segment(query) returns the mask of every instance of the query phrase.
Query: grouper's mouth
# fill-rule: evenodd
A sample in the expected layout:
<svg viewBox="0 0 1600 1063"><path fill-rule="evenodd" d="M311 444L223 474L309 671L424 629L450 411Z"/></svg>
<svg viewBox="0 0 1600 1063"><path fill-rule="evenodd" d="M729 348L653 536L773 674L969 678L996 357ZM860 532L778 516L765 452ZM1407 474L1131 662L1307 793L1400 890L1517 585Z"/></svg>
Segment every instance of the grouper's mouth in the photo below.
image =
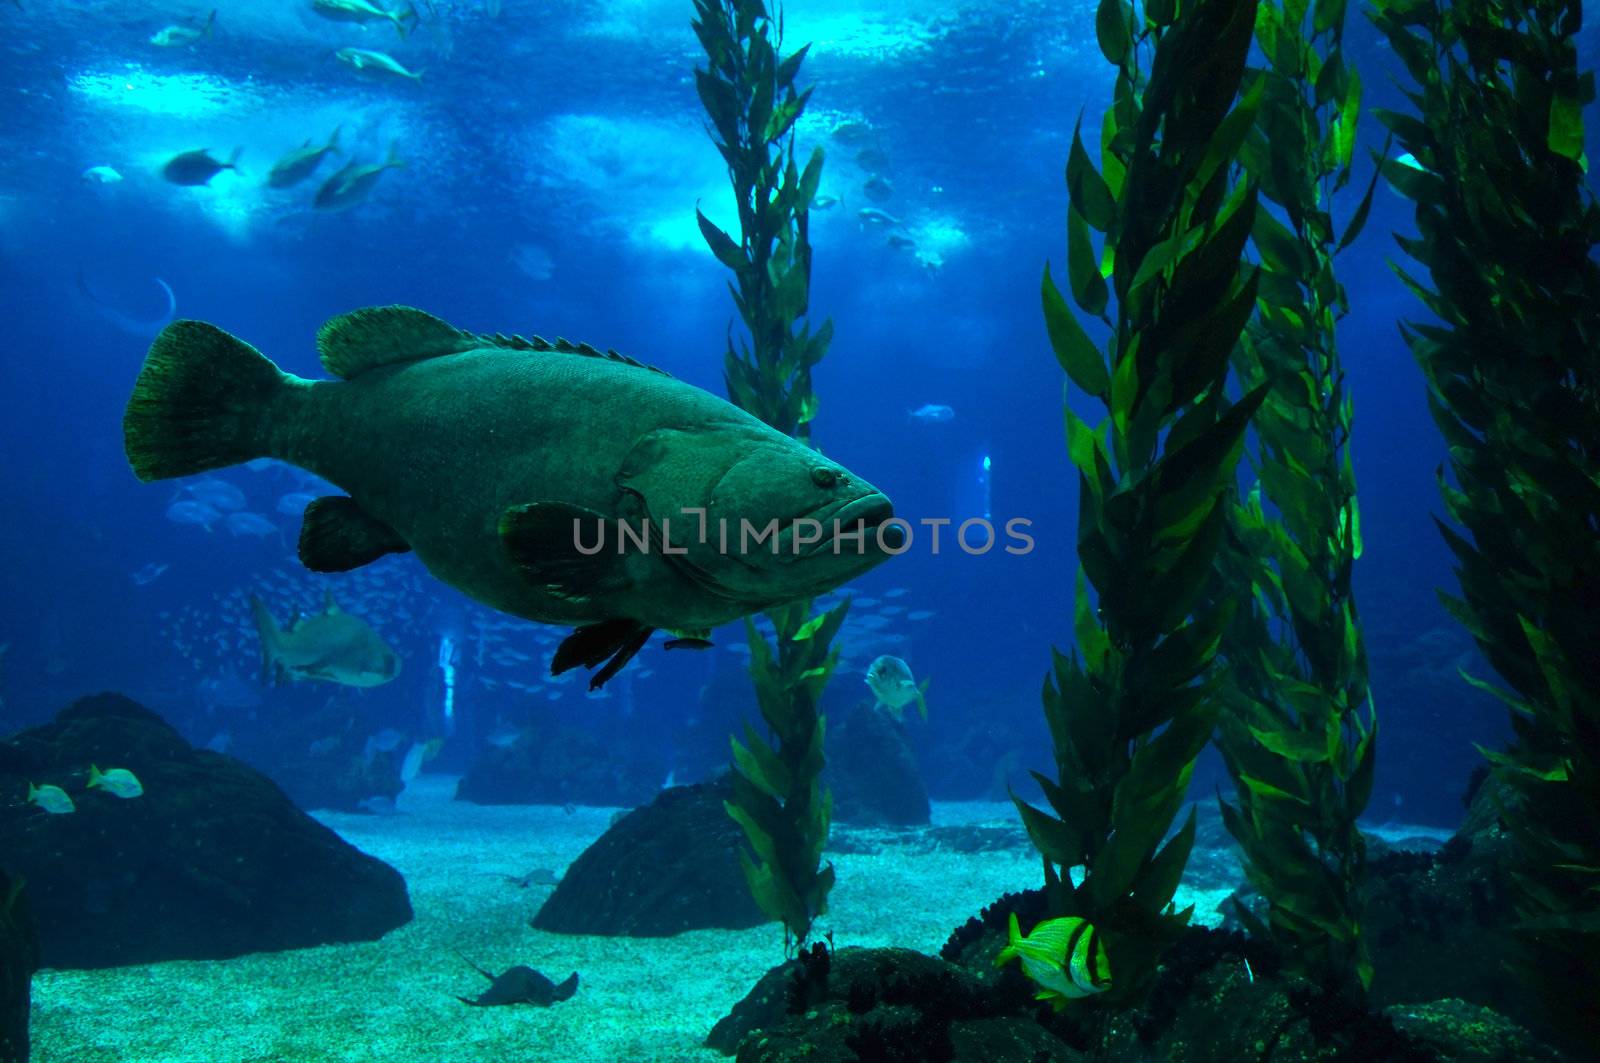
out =
<svg viewBox="0 0 1600 1063"><path fill-rule="evenodd" d="M901 526L881 527L895 515L892 504L886 495L875 492L843 504L829 513L811 517L821 526L822 534L818 542L806 545L799 553L799 557L809 557L824 553L846 554L864 556L877 554L880 547L896 550L904 544L905 534Z"/></svg>

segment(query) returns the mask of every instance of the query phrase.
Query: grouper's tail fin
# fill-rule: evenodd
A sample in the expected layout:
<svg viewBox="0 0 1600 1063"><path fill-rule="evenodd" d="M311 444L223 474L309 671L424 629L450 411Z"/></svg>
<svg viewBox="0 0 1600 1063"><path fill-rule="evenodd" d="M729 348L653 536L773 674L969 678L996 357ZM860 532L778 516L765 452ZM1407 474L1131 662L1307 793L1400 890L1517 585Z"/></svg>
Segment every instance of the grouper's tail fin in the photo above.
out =
<svg viewBox="0 0 1600 1063"><path fill-rule="evenodd" d="M123 418L125 453L136 475L143 481L183 476L267 456L267 422L273 402L285 388L288 378L268 359L245 342L212 325L195 320L179 320L165 327L152 343Z"/></svg>

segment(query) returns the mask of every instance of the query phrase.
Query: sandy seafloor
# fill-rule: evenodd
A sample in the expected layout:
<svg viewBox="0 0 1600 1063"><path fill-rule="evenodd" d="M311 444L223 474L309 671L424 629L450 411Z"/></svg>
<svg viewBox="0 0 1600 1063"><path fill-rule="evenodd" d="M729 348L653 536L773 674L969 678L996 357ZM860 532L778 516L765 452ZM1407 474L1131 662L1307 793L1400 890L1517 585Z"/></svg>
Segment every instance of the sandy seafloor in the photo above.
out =
<svg viewBox="0 0 1600 1063"><path fill-rule="evenodd" d="M527 923L550 888L519 888L495 874L565 867L605 830L615 810L542 806L484 807L451 800L455 778L426 775L409 786L393 816L316 813L353 845L395 866L406 878L416 918L378 941L249 955L223 961L177 961L93 971L42 971L35 977L32 1025L37 1063L257 1063L289 1061L564 1063L568 1061L662 1061L722 1059L700 1044L713 1024L783 955L782 934L774 925L747 931L696 931L665 939L578 937L534 931ZM1025 848L964 854L919 844L915 832L897 832L877 854L829 853L839 876L823 926L839 946L898 945L935 953L954 928L1004 892L1039 885L1039 859ZM553 1007L465 1007L455 994L475 995L487 984L461 957L494 970L525 963L559 981L575 970L581 974L577 996ZM1017 815L1009 804L934 804L934 825L989 823L1015 828ZM1215 924L1225 891L1183 889L1178 904L1195 903L1195 921Z"/></svg>

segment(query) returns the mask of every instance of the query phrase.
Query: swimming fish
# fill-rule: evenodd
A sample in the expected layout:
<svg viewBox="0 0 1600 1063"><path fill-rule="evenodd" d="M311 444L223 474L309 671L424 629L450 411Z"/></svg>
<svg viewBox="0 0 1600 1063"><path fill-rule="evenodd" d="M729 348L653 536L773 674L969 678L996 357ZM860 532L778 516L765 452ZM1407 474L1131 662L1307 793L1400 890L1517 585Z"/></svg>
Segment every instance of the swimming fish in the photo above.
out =
<svg viewBox="0 0 1600 1063"><path fill-rule="evenodd" d="M102 773L96 766L91 765L87 786L91 789L99 787L121 799L130 799L144 794L144 788L138 779L130 770L122 768L114 768Z"/></svg>
<svg viewBox="0 0 1600 1063"><path fill-rule="evenodd" d="M197 149L176 154L163 165L162 174L169 182L184 186L204 186L217 174L224 170L237 170L237 164L242 149L236 149L228 162L222 162L212 157L207 149Z"/></svg>
<svg viewBox="0 0 1600 1063"><path fill-rule="evenodd" d="M412 307L357 310L324 324L318 340L322 363L343 382L311 382L285 374L246 343L203 321L177 321L156 337L123 417L125 450L136 476L147 481L191 474L268 455L296 464L348 491L309 506L301 530L299 557L313 571L346 571L410 549L436 577L493 608L530 620L579 626L556 652L551 672L602 665L589 684L596 689L625 665L657 628L702 637L712 627L777 605L820 595L875 566L905 543L888 498L871 484L716 396L623 357L566 341L473 335ZM655 547L583 549L598 534L620 540L622 528ZM715 520L702 530L693 516L701 511L727 520L725 541ZM762 542L743 535L746 528L768 534Z"/></svg>
<svg viewBox="0 0 1600 1063"><path fill-rule="evenodd" d="M885 202L893 197L894 191L892 184L885 178L880 175L874 174L866 180L862 186L863 193L870 199L876 202Z"/></svg>
<svg viewBox="0 0 1600 1063"><path fill-rule="evenodd" d="M243 535L260 538L264 538L281 534L277 526L262 515L248 512L235 512L227 515L224 522L230 534L235 537Z"/></svg>
<svg viewBox="0 0 1600 1063"><path fill-rule="evenodd" d="M124 178L117 170L108 165L97 165L85 169L81 175L83 180L95 183L110 184L121 182Z"/></svg>
<svg viewBox="0 0 1600 1063"><path fill-rule="evenodd" d="M996 968L1015 958L1020 960L1023 971L1040 987L1035 999L1051 1001L1056 1010L1064 1008L1067 1000L1083 998L1110 989L1111 975L1103 943L1096 929L1087 921L1074 916L1042 921L1025 937L1021 934L1016 914L1012 911L1009 922L1009 941L994 960Z"/></svg>
<svg viewBox="0 0 1600 1063"><path fill-rule="evenodd" d="M478 1007L523 1004L546 1006L569 999L574 995L578 986L578 975L575 971L568 979L558 985L542 974L526 966L515 966L497 976L467 961L477 971L491 982L491 986L476 998L458 997L463 1003Z"/></svg>
<svg viewBox="0 0 1600 1063"><path fill-rule="evenodd" d="M365 200L378 179L387 169L402 167L406 164L396 156L397 144L392 142L385 162L374 164L363 164L353 160L329 177L319 188L313 200L313 207L318 210L335 211L349 208Z"/></svg>
<svg viewBox="0 0 1600 1063"><path fill-rule="evenodd" d="M950 421L954 418L955 412L951 406L939 404L926 404L917 409L908 412L908 416L924 423L941 423Z"/></svg>
<svg viewBox="0 0 1600 1063"><path fill-rule="evenodd" d="M27 801L37 805L47 813L56 814L67 814L75 811L75 806L69 795L60 787L50 784L36 786L30 783L27 795Z"/></svg>
<svg viewBox="0 0 1600 1063"><path fill-rule="evenodd" d="M215 508L202 502L190 500L183 500L171 504L166 511L166 518L174 523L199 525L209 532L213 523L222 519L222 514Z"/></svg>
<svg viewBox="0 0 1600 1063"><path fill-rule="evenodd" d="M927 710L924 696L929 681L925 679L921 685L917 684L908 665L898 657L883 655L876 658L869 667L864 681L876 698L879 706L884 708L898 721L903 718L903 708L915 700L922 719L927 720Z"/></svg>
<svg viewBox="0 0 1600 1063"><path fill-rule="evenodd" d="M309 177L320 165L328 153L341 150L338 144L341 127L336 126L325 145L313 147L308 139L300 148L287 152L275 162L268 174L268 185L274 188L286 188L294 186Z"/></svg>
<svg viewBox="0 0 1600 1063"><path fill-rule="evenodd" d="M180 47L192 45L203 39L211 36L218 11L212 9L202 26L198 27L179 25L170 25L158 31L149 38L150 43L162 47Z"/></svg>
<svg viewBox="0 0 1600 1063"><path fill-rule="evenodd" d="M880 209L872 207L858 209L857 215L860 222L864 225L894 226L901 224L899 219Z"/></svg>
<svg viewBox="0 0 1600 1063"><path fill-rule="evenodd" d="M386 20L391 21L400 37L404 38L408 32L406 21L415 21L418 17L414 6L409 6L407 12L399 13L385 10L366 0L312 0L312 9L317 15L328 20L364 24L368 22Z"/></svg>
<svg viewBox="0 0 1600 1063"><path fill-rule="evenodd" d="M150 562L131 574L132 581L138 586L146 586L152 583L162 575L169 567L169 563Z"/></svg>
<svg viewBox="0 0 1600 1063"><path fill-rule="evenodd" d="M252 594L251 604L260 637L264 677L276 682L284 678L322 680L349 686L370 687L386 683L398 676L401 660L363 620L340 609L328 591L322 613L298 618L281 630L263 602Z"/></svg>
<svg viewBox="0 0 1600 1063"><path fill-rule="evenodd" d="M414 80L420 81L422 75L418 72L412 72L398 61L385 53L365 49L346 47L335 52L335 57L359 71L371 69Z"/></svg>

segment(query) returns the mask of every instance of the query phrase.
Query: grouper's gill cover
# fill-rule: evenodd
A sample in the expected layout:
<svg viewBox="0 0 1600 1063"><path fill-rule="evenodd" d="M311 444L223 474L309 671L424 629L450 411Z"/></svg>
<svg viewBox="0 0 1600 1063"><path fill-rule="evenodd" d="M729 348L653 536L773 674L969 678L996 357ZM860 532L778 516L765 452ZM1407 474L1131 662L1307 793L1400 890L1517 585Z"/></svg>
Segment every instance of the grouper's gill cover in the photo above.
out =
<svg viewBox="0 0 1600 1063"><path fill-rule="evenodd" d="M598 667L591 688L615 674L658 628L693 634L759 610L823 593L876 565L899 543L893 528L875 534L893 512L889 500L871 484L718 397L611 352L566 342L470 334L411 307L358 309L326 323L317 336L323 366L341 380L312 382L283 373L250 345L203 321L176 321L155 338L135 386L123 421L127 457L142 481L178 477L267 456L299 465L337 484L347 494L315 500L307 509L298 546L303 564L316 571L347 571L393 552L413 551L435 576L490 606L531 620L577 627L557 651L551 668ZM617 523L650 530L651 549L617 552ZM774 521L779 536L745 544L739 533L745 524L763 532ZM663 519L680 554L662 550ZM596 531L604 525L607 549L592 551ZM725 518L730 531L725 552L718 529ZM797 532L794 522L803 518L818 523Z"/></svg>

